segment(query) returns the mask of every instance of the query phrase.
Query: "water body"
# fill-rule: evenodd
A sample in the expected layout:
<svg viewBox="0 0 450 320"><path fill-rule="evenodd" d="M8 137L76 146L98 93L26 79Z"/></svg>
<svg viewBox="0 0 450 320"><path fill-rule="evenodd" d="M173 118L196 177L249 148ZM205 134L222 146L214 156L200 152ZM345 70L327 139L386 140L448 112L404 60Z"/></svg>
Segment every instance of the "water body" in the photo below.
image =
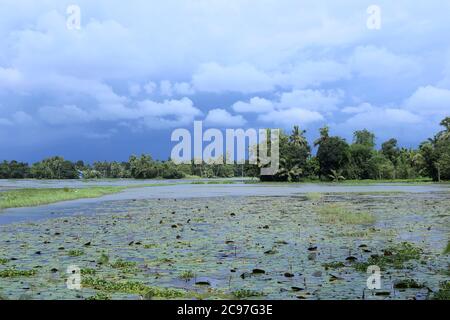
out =
<svg viewBox="0 0 450 320"><path fill-rule="evenodd" d="M448 256L442 254L448 240L450 199L448 191L436 191L435 187L409 188L404 193L356 193L380 188L314 185L284 186L202 185L178 185L132 190L116 195L90 201L78 201L30 209L20 209L17 214L25 216L47 214L54 218L37 221L0 225L0 257L5 260L0 269L34 270L35 274L27 277L0 277L0 295L12 299L88 299L103 289L88 284L101 280L111 284L133 281L146 286L182 290L188 299L200 294L209 299L233 298L236 291L250 290L259 294L254 298L277 299L361 299L364 290L366 299L425 299L438 289L442 282L448 280ZM357 267L359 263L368 263L372 256L398 251L398 249L417 252L401 264L383 263L382 289L376 291L365 290L368 276L365 267ZM352 212L368 212L374 219L356 223L331 220L319 210L334 204L345 206ZM66 289L67 269L72 264L90 272L81 291ZM113 299L141 299L140 294L118 290L105 293ZM427 287L402 290L392 289L395 282L413 280ZM304 191L331 191L321 196L305 196ZM132 266L119 267L113 264L124 260ZM96 263L106 253L110 263ZM187 271L196 276L189 279L180 277ZM243 196L252 193L275 196ZM128 199L139 194L143 199ZM198 197L225 194L218 197ZM296 194L284 195L287 190Z"/></svg>
<svg viewBox="0 0 450 320"><path fill-rule="evenodd" d="M101 186L127 186L147 184L168 184L189 183L193 181L211 181L215 179L182 179L160 180L151 179L145 180L123 179L107 179L85 180L46 180L24 179L0 179L0 191L23 188L62 188L66 187L71 188L79 188ZM242 181L242 178L232 178L228 180Z"/></svg>
<svg viewBox="0 0 450 320"><path fill-rule="evenodd" d="M172 184L153 187L132 188L119 193L91 199L81 199L28 208L16 208L0 211L0 225L9 224L19 222L34 221L67 216L82 215L92 215L100 213L114 213L119 207L122 212L136 200L154 199L175 199L198 198L225 197L274 196L288 196L315 192L322 193L349 193L392 192L423 193L446 192L450 190L449 185L429 184L423 185L389 184L354 185L336 184L246 184L242 183L226 184L190 184L191 180L116 180L82 181L78 180L68 181L11 180L0 180L0 190L19 188L50 188L73 187L102 186L113 186L133 185L149 183Z"/></svg>

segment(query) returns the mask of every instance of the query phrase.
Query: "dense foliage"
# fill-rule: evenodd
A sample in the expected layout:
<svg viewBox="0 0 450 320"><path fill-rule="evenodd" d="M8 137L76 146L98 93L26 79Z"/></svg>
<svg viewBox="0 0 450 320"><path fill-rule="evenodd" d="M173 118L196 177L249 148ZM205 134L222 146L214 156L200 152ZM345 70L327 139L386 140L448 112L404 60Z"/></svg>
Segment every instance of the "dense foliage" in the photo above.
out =
<svg viewBox="0 0 450 320"><path fill-rule="evenodd" d="M431 178L436 181L450 180L450 117L446 117L440 124L445 128L428 141L421 144L418 150L397 147L397 140L393 138L381 144L381 149L377 150L375 142L376 138L374 134L365 129L354 133L351 145L340 137L330 136L328 127L321 128L319 138L314 142L317 152L315 156L311 156L311 149L304 137L304 132L295 127L290 137L282 134L280 141L280 158L281 169L276 177L262 177L263 180L299 181L316 179L337 181L345 179L359 180L364 179L372 179L377 180Z"/></svg>
<svg viewBox="0 0 450 320"><path fill-rule="evenodd" d="M418 149L399 148L394 138L382 143L380 149L376 150L375 135L367 130L356 131L350 144L340 137L330 136L328 127L320 128L320 137L313 143L317 150L316 155L312 155L312 149L305 137L305 131L295 126L290 135L282 132L280 138L280 169L275 176L262 176L260 180L283 181L326 180L338 181L345 179L413 179L427 177L436 181L450 180L450 116L440 123L444 128L432 138L422 143ZM259 177L259 169L257 165L241 164L187 164L177 165L170 161L156 161L149 155L136 156L132 155L127 162L96 162L89 164L79 161L74 163L59 157L45 159L30 166L26 163L14 161L0 163L0 179L9 179L35 178L40 179L70 179L123 178L150 179L154 178L177 179L188 176L213 177L239 177L244 176Z"/></svg>

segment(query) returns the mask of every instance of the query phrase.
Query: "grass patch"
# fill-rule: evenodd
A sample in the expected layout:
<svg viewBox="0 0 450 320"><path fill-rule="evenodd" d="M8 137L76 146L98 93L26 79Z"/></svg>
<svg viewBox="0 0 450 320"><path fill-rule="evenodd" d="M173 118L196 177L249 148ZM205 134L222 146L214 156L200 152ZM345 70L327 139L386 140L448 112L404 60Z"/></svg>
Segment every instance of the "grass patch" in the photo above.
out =
<svg viewBox="0 0 450 320"><path fill-rule="evenodd" d="M150 249L157 248L158 246L158 244L145 244L142 246L146 249Z"/></svg>
<svg viewBox="0 0 450 320"><path fill-rule="evenodd" d="M373 235L373 231L371 230L356 230L354 231L350 231L339 233L336 234L335 237L342 237L361 238L368 238Z"/></svg>
<svg viewBox="0 0 450 320"><path fill-rule="evenodd" d="M195 276L195 274L191 271L185 271L181 273L180 278L181 279L185 281L188 281L194 278Z"/></svg>
<svg viewBox="0 0 450 320"><path fill-rule="evenodd" d="M82 286L85 287L90 288L104 292L109 293L119 292L131 294L137 294L142 296L146 298L178 298L184 296L185 292L181 290L176 289L162 288L150 287L138 282L129 281L123 282L110 281L106 280L89 277L87 277L82 280Z"/></svg>
<svg viewBox="0 0 450 320"><path fill-rule="evenodd" d="M440 289L432 295L431 299L436 300L450 300L450 281L446 281L440 284Z"/></svg>
<svg viewBox="0 0 450 320"><path fill-rule="evenodd" d="M37 271L33 270L23 270L11 269L7 269L5 270L1 270L0 273L0 278L6 278L25 277L30 277L35 275Z"/></svg>
<svg viewBox="0 0 450 320"><path fill-rule="evenodd" d="M210 184L234 184L235 182L236 181L228 180L211 180L209 181L193 181L189 184L199 185Z"/></svg>
<svg viewBox="0 0 450 320"><path fill-rule="evenodd" d="M68 252L68 256L73 257L77 257L82 255L85 253L81 250L71 250Z"/></svg>
<svg viewBox="0 0 450 320"><path fill-rule="evenodd" d="M235 182L236 181L226 180L216 181L212 180L214 181L208 181L207 184L234 184Z"/></svg>
<svg viewBox="0 0 450 320"><path fill-rule="evenodd" d="M324 223L335 224L335 223L348 224L371 224L375 222L373 215L367 212L361 212L353 211L349 209L345 206L341 204L328 204L317 209L318 214L319 212L320 221Z"/></svg>
<svg viewBox="0 0 450 320"><path fill-rule="evenodd" d="M107 253L102 253L98 260L97 259L97 264L101 265L105 265L109 263L109 255L105 254Z"/></svg>
<svg viewBox="0 0 450 320"><path fill-rule="evenodd" d="M30 188L13 190L0 192L0 210L9 208L28 207L43 205L64 201L88 198L96 198L106 195L118 193L127 189L148 187L167 186L174 185L170 183L156 183L152 184L140 184L125 186L104 186L80 188Z"/></svg>
<svg viewBox="0 0 450 320"><path fill-rule="evenodd" d="M0 258L0 265L3 265L9 262L9 259L4 258Z"/></svg>
<svg viewBox="0 0 450 320"><path fill-rule="evenodd" d="M112 268L119 269L134 269L137 267L137 263L132 261L127 261L120 259L119 259L112 263L111 266Z"/></svg>
<svg viewBox="0 0 450 320"><path fill-rule="evenodd" d="M367 272L367 267L371 265L375 265L379 266L382 270L386 270L386 268L391 267L396 269L400 269L404 268L404 263L411 260L415 260L419 259L422 253L422 249L419 248L410 243L404 242L396 246L393 246L388 248L383 251L383 255L374 255L369 258L367 262L358 262L353 264L356 270L363 272Z"/></svg>
<svg viewBox="0 0 450 320"><path fill-rule="evenodd" d="M103 187L73 188L45 188L21 189L2 192L0 194L0 210L3 209L21 207L28 207L42 205L64 201L85 198L94 198L109 194L117 193L123 191L127 187Z"/></svg>
<svg viewBox="0 0 450 320"><path fill-rule="evenodd" d="M371 179L355 180L348 180L342 181L342 183L351 185L352 184L356 185L367 184L391 183L403 183L414 184L429 183L433 183L433 180L430 178L418 178L416 179L389 179L375 180Z"/></svg>
<svg viewBox="0 0 450 320"><path fill-rule="evenodd" d="M82 268L81 271L81 275L85 275L83 276L90 275L94 275L96 274L96 270L91 268Z"/></svg>
<svg viewBox="0 0 450 320"><path fill-rule="evenodd" d="M385 179L375 180L371 179L355 180L344 180L340 181L341 184L352 185L361 185L384 184L388 184L392 183L403 184L427 184L438 183L429 178L418 178L416 179ZM255 183L274 184L301 184L305 183L326 184L330 184L330 181L324 181L316 179L303 179L298 182L276 182L262 181L256 179L244 181L244 183L249 184ZM441 184L448 184L450 181L441 181Z"/></svg>
<svg viewBox="0 0 450 320"><path fill-rule="evenodd" d="M236 299L242 299L254 297L263 296L264 294L264 293L256 291L243 289L238 289L240 290L233 291L232 294Z"/></svg>
<svg viewBox="0 0 450 320"><path fill-rule="evenodd" d="M450 254L450 241L448 241L446 248L444 250L443 254Z"/></svg>
<svg viewBox="0 0 450 320"><path fill-rule="evenodd" d="M85 300L111 300L111 296L105 293L101 293L102 292L95 294L95 295L88 298Z"/></svg>
<svg viewBox="0 0 450 320"><path fill-rule="evenodd" d="M326 269L324 270L332 269L336 269L340 268L345 267L345 264L342 262L331 262L329 263L323 263L322 266Z"/></svg>
<svg viewBox="0 0 450 320"><path fill-rule="evenodd" d="M424 284L420 283L419 283L413 279L408 279L404 280L396 281L394 284L394 288L399 289L419 289L424 288Z"/></svg>

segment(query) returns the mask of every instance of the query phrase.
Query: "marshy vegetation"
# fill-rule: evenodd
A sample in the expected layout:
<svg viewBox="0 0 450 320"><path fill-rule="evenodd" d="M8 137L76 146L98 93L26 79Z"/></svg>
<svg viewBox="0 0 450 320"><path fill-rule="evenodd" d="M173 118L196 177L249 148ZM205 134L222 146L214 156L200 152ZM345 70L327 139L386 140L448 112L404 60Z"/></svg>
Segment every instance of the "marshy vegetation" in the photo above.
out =
<svg viewBox="0 0 450 320"><path fill-rule="evenodd" d="M69 188L51 188L47 189L43 188L22 189L0 192L0 210L2 209L20 207L25 207L41 205L64 201L85 198L94 198L109 194L116 193L124 190L127 187L104 186L106 187Z"/></svg>
<svg viewBox="0 0 450 320"><path fill-rule="evenodd" d="M324 205L318 208L317 211L320 216L320 221L323 223L334 224L338 223L351 224L373 224L375 221L375 217L371 213L364 211L356 211L350 208L349 204L336 203L334 204L330 204Z"/></svg>
<svg viewBox="0 0 450 320"><path fill-rule="evenodd" d="M116 202L114 214L110 213L110 204L105 203L103 213L98 207L96 216L86 215L57 218L31 223L22 223L0 226L0 245L4 248L0 262L0 287L4 298L37 297L44 299L66 298L77 299L213 299L218 298L255 299L440 299L448 297L448 256L443 253L447 246L449 197L447 192L430 194L388 193L335 194L317 193L286 197L239 197L141 200ZM366 292L367 267L374 264L380 266L383 277L382 291ZM81 268L82 286L81 291L65 289L66 271L68 265L77 265Z"/></svg>

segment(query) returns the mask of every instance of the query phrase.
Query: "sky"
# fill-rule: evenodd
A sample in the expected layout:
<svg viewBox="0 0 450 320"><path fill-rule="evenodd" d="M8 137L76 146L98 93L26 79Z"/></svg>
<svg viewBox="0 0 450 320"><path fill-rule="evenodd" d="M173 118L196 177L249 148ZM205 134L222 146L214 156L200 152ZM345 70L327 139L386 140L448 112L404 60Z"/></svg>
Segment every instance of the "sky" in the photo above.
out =
<svg viewBox="0 0 450 320"><path fill-rule="evenodd" d="M71 160L126 160L130 154L150 153L156 159L167 159L175 143L170 141L171 132L178 128L192 129L194 120L202 120L205 127L224 128L281 128L289 132L293 125L301 125L310 141L318 137L318 128L328 124L332 135L341 135L351 143L353 131L367 128L375 133L378 145L392 137L397 138L401 146L414 147L440 130L439 122L450 113L450 1L364 0L322 1L278 0L128 0L0 0L0 159L34 162L49 156L60 155ZM76 13L70 9L71 4L79 7L79 27ZM367 9L374 4L380 11L379 15Z"/></svg>

